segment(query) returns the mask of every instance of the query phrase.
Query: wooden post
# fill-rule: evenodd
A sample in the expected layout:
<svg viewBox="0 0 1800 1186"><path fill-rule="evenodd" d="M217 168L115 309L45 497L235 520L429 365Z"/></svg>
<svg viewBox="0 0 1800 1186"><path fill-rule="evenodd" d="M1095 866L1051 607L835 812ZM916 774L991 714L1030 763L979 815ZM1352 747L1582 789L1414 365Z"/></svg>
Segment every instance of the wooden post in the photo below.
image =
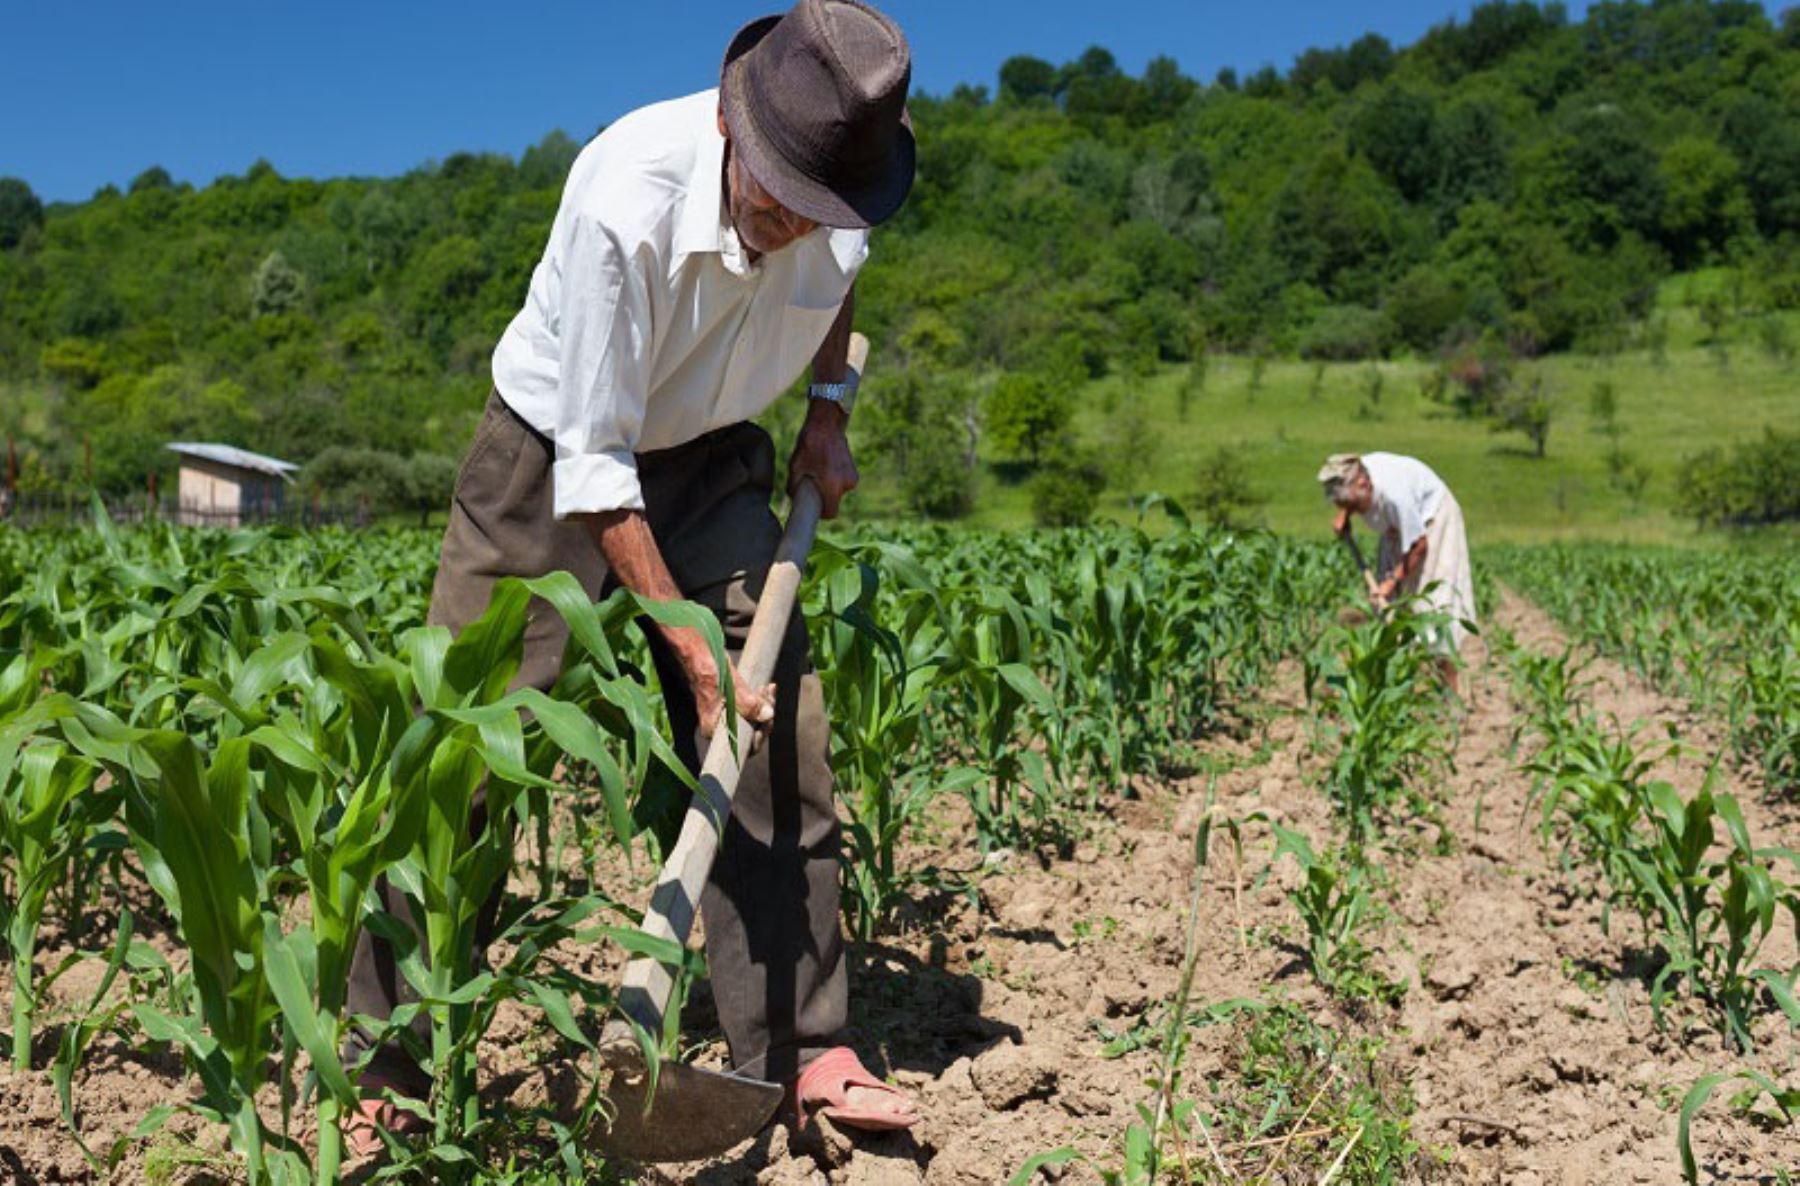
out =
<svg viewBox="0 0 1800 1186"><path fill-rule="evenodd" d="M148 476L148 496L146 512L146 522L157 519L158 509L158 472L152 469Z"/></svg>

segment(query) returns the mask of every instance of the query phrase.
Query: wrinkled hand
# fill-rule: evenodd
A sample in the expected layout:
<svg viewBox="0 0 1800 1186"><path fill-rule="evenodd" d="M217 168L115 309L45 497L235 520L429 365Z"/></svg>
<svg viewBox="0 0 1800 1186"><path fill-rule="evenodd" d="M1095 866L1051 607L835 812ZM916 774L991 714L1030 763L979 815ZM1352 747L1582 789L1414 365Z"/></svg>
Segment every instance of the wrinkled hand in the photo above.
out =
<svg viewBox="0 0 1800 1186"><path fill-rule="evenodd" d="M822 518L829 519L837 517L841 498L858 484L859 476L846 436L847 414L827 400L809 400L808 414L789 460L789 489L790 496L802 478L811 478L819 490Z"/></svg>
<svg viewBox="0 0 1800 1186"><path fill-rule="evenodd" d="M1374 586L1371 595L1378 607L1385 608L1393 599L1398 587L1397 582L1393 577L1378 583Z"/></svg>
<svg viewBox="0 0 1800 1186"><path fill-rule="evenodd" d="M1350 513L1348 509L1340 508L1333 519L1332 530L1336 536L1346 536L1350 530Z"/></svg>
<svg viewBox="0 0 1800 1186"><path fill-rule="evenodd" d="M754 689L743 682L733 662L731 671L737 714L751 724L755 730L754 746L759 746L772 727L775 715L776 686L773 682ZM717 670L708 661L690 673L702 735L710 740L723 715L724 704L720 692Z"/></svg>

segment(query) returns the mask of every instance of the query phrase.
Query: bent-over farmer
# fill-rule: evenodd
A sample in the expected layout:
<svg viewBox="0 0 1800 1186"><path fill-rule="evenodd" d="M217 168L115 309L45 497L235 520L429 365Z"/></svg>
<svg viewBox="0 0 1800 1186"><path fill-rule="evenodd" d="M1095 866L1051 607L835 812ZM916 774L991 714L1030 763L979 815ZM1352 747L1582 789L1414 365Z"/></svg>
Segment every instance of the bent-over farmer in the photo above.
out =
<svg viewBox="0 0 1800 1186"><path fill-rule="evenodd" d="M1415 458L1392 453L1332 454L1317 475L1327 498L1338 507L1332 529L1341 536L1351 532L1351 514L1359 514L1380 540L1373 598L1382 605L1398 596L1423 592L1427 606L1450 617L1448 626L1432 631L1432 644L1442 658L1441 669L1452 692L1458 687L1454 657L1466 632L1463 623L1476 621L1473 582L1462 511L1450 489L1429 466Z"/></svg>
<svg viewBox="0 0 1800 1186"><path fill-rule="evenodd" d="M775 442L752 422L812 362L811 400L789 463L789 480L814 479L827 519L858 480L845 435L853 394L846 384L854 280L868 253L869 228L896 213L913 182L915 147L905 106L911 63L903 33L883 14L848 0L801 0L791 11L747 24L728 45L719 88L650 106L621 117L577 156L524 304L493 353L494 389L458 477L428 619L457 631L483 614L498 578L571 570L596 599L617 584L651 599L693 599L717 614L735 663L782 531L772 508ZM802 617L794 614L771 686L736 688L737 710L768 737L742 770L733 812L702 906L714 999L736 1069L792 1088L803 1118L820 1111L853 1128L907 1128L919 1119L912 1101L868 1073L841 1041L848 1014L827 719ZM698 770L696 726L708 733L722 717L716 664L698 631L647 628L682 757ZM384 944L365 933L353 970L350 1011L385 1018L407 991ZM535 605L517 684L548 690L559 676L567 634L561 617ZM375 1050L363 1081L367 1091L424 1095L429 1085L399 1047ZM362 1149L378 1146L373 1127L406 1128L411 1114L371 1097L354 1120L352 1138ZM404 912L404 896L385 888L390 911Z"/></svg>

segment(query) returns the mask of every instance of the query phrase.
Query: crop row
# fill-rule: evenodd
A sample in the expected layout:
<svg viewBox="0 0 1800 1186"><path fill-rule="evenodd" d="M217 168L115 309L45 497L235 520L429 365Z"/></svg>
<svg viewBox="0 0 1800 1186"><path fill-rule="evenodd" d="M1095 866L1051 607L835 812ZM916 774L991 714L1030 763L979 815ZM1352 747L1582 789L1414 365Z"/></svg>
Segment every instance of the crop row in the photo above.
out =
<svg viewBox="0 0 1800 1186"><path fill-rule="evenodd" d="M1736 751L1761 763L1770 787L1800 795L1800 553L1785 551L1714 553L1589 545L1495 549L1487 559L1496 575L1546 609L1578 638L1591 644L1665 690L1688 697L1696 706L1726 714Z"/></svg>
<svg viewBox="0 0 1800 1186"><path fill-rule="evenodd" d="M502 583L487 614L458 637L421 625L435 542L416 534L117 532L102 518L90 533L0 533L0 910L13 979L11 1058L20 1069L51 1063L71 1126L83 1057L103 1039L180 1053L194 1090L152 1110L132 1136L145 1137L179 1110L221 1125L252 1182L332 1181L342 1158L338 1119L355 1102L361 1066L339 1053L351 1024L409 1041L432 1080L430 1140L395 1157L441 1181L477 1177L525 1127L574 1174L583 1163L579 1131L601 1101L520 1117L482 1108L477 1048L502 1002L537 1011L567 1060L588 1059L612 994L554 957L573 943L642 944L584 872L611 851L657 850L654 827L690 780L668 744L666 714L635 623L646 614L717 628L693 606L649 606L621 592L596 607L567 576ZM1314 628L1293 607L1326 602L1339 582L1326 550L1186 529L1112 529L1033 537L855 532L819 550L805 602L833 720L833 761L852 823L843 882L856 931L873 934L908 887L896 852L927 800L945 792L970 798L983 846L1067 842L1102 798L1184 760L1281 657L1305 650ZM345 1015L349 955L364 928L389 936L417 1000L383 1022ZM550 695L508 691L533 596L570 622L566 671ZM35 1015L57 977L86 959L102 965L99 987L73 1016L34 1041ZM471 956L476 914L492 885L511 887L498 924L502 966L479 968ZM419 932L379 909L378 877L406 896ZM531 870L515 870L515 837L551 834ZM679 950L649 950L683 974L693 969ZM51 933L64 957L48 967L37 950ZM124 1140L90 1154L101 1165L125 1154ZM298 1123L295 1106L309 1101L318 1125ZM574 849L576 870L549 855Z"/></svg>
<svg viewBox="0 0 1800 1186"><path fill-rule="evenodd" d="M1800 936L1800 852L1756 844L1735 796L1713 790L1719 768L1715 761L1698 789L1685 794L1656 771L1681 749L1679 741L1645 742L1640 728L1602 717L1592 706L1592 678L1572 647L1555 654L1513 648L1509 652L1516 696L1525 710L1515 738L1530 743L1521 770L1532 777L1540 840L1578 887L1590 879L1572 876L1582 870L1597 880L1604 930L1620 912L1636 922L1643 951L1649 952L1651 1005L1657 1026L1666 1026L1671 1003L1686 997L1707 1013L1730 1048L1744 1055L1755 1053L1757 1021L1766 1013L1784 1015L1790 1027L1800 1026L1800 1004L1795 995L1800 964L1784 967L1763 957L1764 945L1785 919ZM1682 1105L1679 1151L1688 1182L1698 1174L1688 1131L1694 1114L1718 1084L1733 1075L1702 1078ZM1800 1097L1751 1069L1736 1075L1771 1097L1787 1122Z"/></svg>

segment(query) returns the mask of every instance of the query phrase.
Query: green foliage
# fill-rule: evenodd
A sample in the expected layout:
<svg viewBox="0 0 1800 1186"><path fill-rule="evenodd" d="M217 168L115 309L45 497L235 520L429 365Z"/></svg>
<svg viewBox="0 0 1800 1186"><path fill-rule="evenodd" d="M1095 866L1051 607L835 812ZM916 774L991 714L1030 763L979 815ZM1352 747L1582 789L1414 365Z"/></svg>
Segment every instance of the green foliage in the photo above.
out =
<svg viewBox="0 0 1800 1186"><path fill-rule="evenodd" d="M1491 426L1492 431L1514 431L1523 433L1532 444L1535 456L1540 459L1545 456L1549 431L1554 413L1554 404L1547 384L1541 374L1534 373L1524 382L1508 386L1495 401Z"/></svg>
<svg viewBox="0 0 1800 1186"><path fill-rule="evenodd" d="M1100 493L1105 487L1106 477L1103 467L1096 461L1087 458L1059 456L1034 476L1031 482L1031 503L1034 520L1041 527L1075 527L1085 525L1092 519Z"/></svg>
<svg viewBox="0 0 1800 1186"><path fill-rule="evenodd" d="M1404 988L1387 981L1371 968L1372 951L1360 934L1366 926L1379 920L1381 911L1372 891L1373 873L1354 850L1317 855L1305 835L1271 823L1275 838L1274 863L1284 855L1292 856L1301 874L1299 885L1288 894L1306 930L1308 964L1321 986L1344 997L1397 1000Z"/></svg>
<svg viewBox="0 0 1800 1186"><path fill-rule="evenodd" d="M896 484L910 513L925 519L955 519L968 513L973 503L976 398L971 387L960 379L921 366L904 368L896 374L871 381L880 385L858 406L857 447Z"/></svg>
<svg viewBox="0 0 1800 1186"><path fill-rule="evenodd" d="M1431 651L1424 644L1445 626L1441 616L1403 604L1363 625L1334 627L1325 637L1322 651L1307 659L1306 684L1318 707L1319 744L1333 751L1332 763L1323 778L1353 846L1360 848L1373 842L1388 823L1434 818L1433 783L1450 762L1450 738Z"/></svg>
<svg viewBox="0 0 1800 1186"><path fill-rule="evenodd" d="M1004 454L1028 460L1034 467L1040 463L1042 450L1065 431L1071 414L1070 399L1065 389L1042 375L1028 372L1004 374L984 401L984 418L987 435Z"/></svg>
<svg viewBox="0 0 1800 1186"><path fill-rule="evenodd" d="M377 514L399 509L426 511L448 506L457 472L457 462L447 457L422 452L408 458L382 449L331 447L320 453L302 470L298 480L302 491L335 504L351 503Z"/></svg>
<svg viewBox="0 0 1800 1186"><path fill-rule="evenodd" d="M1686 509L1700 522L1717 525L1744 526L1778 523L1800 519L1800 433L1785 433L1768 427L1760 439L1744 442L1727 451L1715 447L1688 458L1677 477Z"/></svg>
<svg viewBox="0 0 1800 1186"><path fill-rule="evenodd" d="M1132 77L1100 46L1065 64L1017 55L1001 66L994 99L972 86L911 101L924 156L910 203L881 233L859 283L859 318L877 342L936 341L899 362L984 387L994 373L1045 372L1055 388L1110 373L1136 377L1192 358L1197 337L1214 350L1366 358L1400 346L1424 353L1490 332L1522 354L1622 345L1666 271L1732 258L1751 266L1765 308L1800 306L1800 50L1766 13L1736 5L1603 7L1572 23L1561 9L1490 2L1400 48L1372 36L1302 52L1285 73L1271 67L1202 87L1163 56ZM539 258L577 141L553 132L518 158L461 153L394 179L285 179L264 163L196 189L149 168L124 192L45 210L20 182L0 184L0 381L58 388L179 366L202 386L230 380L248 394L251 425L201 423L196 433L305 461L332 445L458 453L489 389L485 365ZM36 425L22 445L61 481L78 477L66 440ZM47 349L67 338L92 343L106 374L39 367ZM922 509L930 489L960 490L944 471L902 495ZM110 467L107 490L139 489L144 474ZM128 414L129 435L155 433L155 418ZM131 441L124 453L141 459L158 441ZM1018 456L1048 443L1028 430Z"/></svg>
<svg viewBox="0 0 1800 1186"><path fill-rule="evenodd" d="M1679 1114L1678 1147L1684 1180L1690 1186L1698 1186L1698 1170L1691 1142L1691 1130L1694 1119L1719 1087L1735 1080L1742 1080L1748 1085L1731 1098L1732 1110L1751 1114L1767 1128L1790 1127L1800 1112L1800 1089L1784 1087L1754 1069L1709 1074L1696 1081L1683 1098ZM1774 1107L1774 1114L1754 1112L1755 1105L1765 1094Z"/></svg>
<svg viewBox="0 0 1800 1186"><path fill-rule="evenodd" d="M1253 485L1240 449L1220 444L1209 454L1199 470L1197 485L1190 504L1195 514L1204 521L1229 528L1246 526L1248 516L1267 500Z"/></svg>
<svg viewBox="0 0 1800 1186"><path fill-rule="evenodd" d="M18 245L28 233L42 227L44 220L44 210L41 202L26 182L17 178L0 178L0 250L9 249Z"/></svg>
<svg viewBox="0 0 1800 1186"><path fill-rule="evenodd" d="M1298 351L1302 358L1344 361L1379 357L1385 354L1396 331L1386 313L1356 306L1331 306L1321 310L1312 323L1299 336Z"/></svg>
<svg viewBox="0 0 1800 1186"><path fill-rule="evenodd" d="M252 277L250 303L252 312L258 316L279 316L299 311L305 295L305 283L303 277L291 266L278 249L272 251L261 261Z"/></svg>

